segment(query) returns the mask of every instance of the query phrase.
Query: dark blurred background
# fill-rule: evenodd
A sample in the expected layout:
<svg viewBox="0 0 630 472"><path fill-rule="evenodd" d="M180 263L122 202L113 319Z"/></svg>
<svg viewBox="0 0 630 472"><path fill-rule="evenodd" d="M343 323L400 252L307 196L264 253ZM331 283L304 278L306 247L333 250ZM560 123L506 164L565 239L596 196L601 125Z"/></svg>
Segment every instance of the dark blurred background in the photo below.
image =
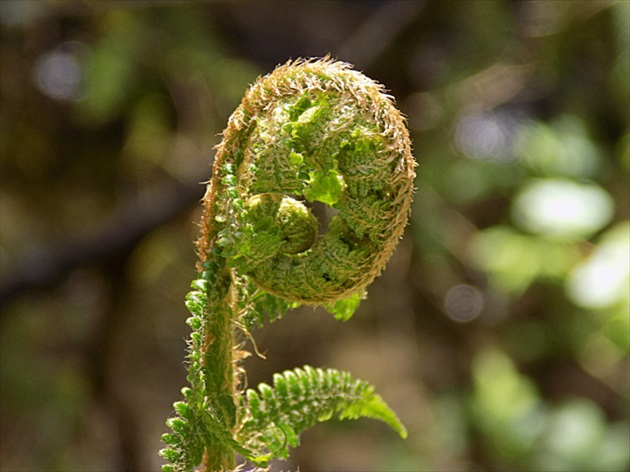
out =
<svg viewBox="0 0 630 472"><path fill-rule="evenodd" d="M630 3L626 1L221 1L0 1L1 42L0 289L1 416L0 467L3 471L158 471L160 435L185 382L186 310L182 302L195 273L194 245L201 197L220 132L250 83L286 60L330 53L386 85L408 119L419 166L411 225L385 272L369 289L369 296L351 321L342 325L323 311L305 308L253 333L267 361L253 356L246 361L248 386L271 381L271 373L305 364L346 369L373 383L410 430L405 442L377 421L329 422L309 430L290 461L274 464L273 470L330 471L626 471L629 466L629 213Z"/></svg>

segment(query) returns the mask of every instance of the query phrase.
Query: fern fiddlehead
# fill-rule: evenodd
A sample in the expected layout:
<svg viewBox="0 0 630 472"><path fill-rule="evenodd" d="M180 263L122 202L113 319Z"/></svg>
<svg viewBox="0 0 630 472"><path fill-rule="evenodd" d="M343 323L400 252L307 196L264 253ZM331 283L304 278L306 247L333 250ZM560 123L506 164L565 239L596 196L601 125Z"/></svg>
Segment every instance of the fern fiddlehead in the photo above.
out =
<svg viewBox="0 0 630 472"><path fill-rule="evenodd" d="M225 252L234 266L243 270L262 288L286 299L306 303L323 303L338 300L362 289L378 275L389 258L406 224L412 189L414 164L411 154L409 138L401 116L379 85L342 63L326 61L288 63L256 83L247 93L241 105L231 117L216 156L213 179L205 199L204 232L199 245L201 258L205 258L215 243L228 248ZM289 195L330 205L340 213L332 219L328 234L316 239L314 218L306 206ZM238 201L228 201L234 193ZM227 215L229 211L241 212L236 215Z"/></svg>
<svg viewBox="0 0 630 472"><path fill-rule="evenodd" d="M184 391L186 401L175 404L179 417L169 420L173 433L163 437L168 446L162 453L171 463L166 470L189 470L200 463L208 471L233 469L235 451L260 464L270 457L285 457L288 448L303 428L323 419L313 405L326 405L326 418L338 413L341 418L369 416L385 420L403 435L405 429L369 386L334 370L322 371L306 367L276 378L275 390L263 385L260 394L240 391L238 360L243 355L234 346L235 325L247 330L263 323L267 314L271 320L281 317L286 309L301 304L323 305L340 319L350 318L367 286L382 270L400 238L407 221L412 194L414 167L409 137L403 119L381 86L345 64L327 59L289 62L254 83L230 118L215 157L213 175L204 198L204 212L198 244L200 277L186 302L193 316L188 321L193 330L189 352L189 388ZM318 234L320 224L312 212L319 204L334 213L324 234ZM299 404L300 419L287 410ZM309 418L307 404L315 409ZM308 393L296 387L302 382Z"/></svg>

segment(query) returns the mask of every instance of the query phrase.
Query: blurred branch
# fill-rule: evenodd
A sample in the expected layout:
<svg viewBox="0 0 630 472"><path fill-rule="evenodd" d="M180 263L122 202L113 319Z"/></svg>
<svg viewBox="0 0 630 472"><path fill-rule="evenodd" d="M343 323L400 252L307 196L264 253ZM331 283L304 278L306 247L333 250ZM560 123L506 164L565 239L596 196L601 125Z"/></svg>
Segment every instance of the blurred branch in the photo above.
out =
<svg viewBox="0 0 630 472"><path fill-rule="evenodd" d="M381 54L392 45L402 30L412 22L422 10L426 2L422 0L414 1L386 1L376 8L366 21L346 39L337 51L339 59L353 63L364 69L371 67Z"/></svg>
<svg viewBox="0 0 630 472"><path fill-rule="evenodd" d="M198 202L203 195L204 189L203 185L163 184L161 188L155 191L155 195L136 199L123 204L117 215L97 233L89 236L56 243L47 248L35 250L23 257L3 279L0 288L0 309L25 291L31 289L42 289L53 286L57 281L76 267L91 262L100 260L118 252L130 250L148 234Z"/></svg>
<svg viewBox="0 0 630 472"><path fill-rule="evenodd" d="M459 100L459 108L466 109L472 106L480 110L487 111L510 101L525 89L535 72L535 64L507 64L498 62L485 69L450 86L453 96Z"/></svg>

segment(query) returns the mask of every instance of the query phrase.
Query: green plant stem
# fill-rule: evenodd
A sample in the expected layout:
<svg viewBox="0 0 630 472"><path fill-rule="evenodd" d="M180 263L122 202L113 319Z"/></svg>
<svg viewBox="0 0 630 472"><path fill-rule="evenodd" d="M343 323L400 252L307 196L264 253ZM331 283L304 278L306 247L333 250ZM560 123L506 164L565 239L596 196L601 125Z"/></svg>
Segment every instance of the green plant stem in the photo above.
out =
<svg viewBox="0 0 630 472"><path fill-rule="evenodd" d="M209 300L209 310L205 314L207 325L203 347L202 359L206 382L206 396L210 409L224 422L228 430L233 430L236 421L234 365L233 358L234 345L233 312L230 300L232 296L230 275L226 267L219 272ZM220 444L213 444L205 448L201 470L210 472L224 470L232 470L236 464L235 456L233 450Z"/></svg>

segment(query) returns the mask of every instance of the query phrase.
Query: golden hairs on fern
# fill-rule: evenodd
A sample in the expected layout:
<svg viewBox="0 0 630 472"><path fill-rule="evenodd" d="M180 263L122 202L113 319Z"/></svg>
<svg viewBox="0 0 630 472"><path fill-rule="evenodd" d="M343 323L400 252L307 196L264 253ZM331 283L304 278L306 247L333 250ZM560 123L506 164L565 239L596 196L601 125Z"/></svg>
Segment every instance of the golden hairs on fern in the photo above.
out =
<svg viewBox="0 0 630 472"><path fill-rule="evenodd" d="M204 214L198 248L201 261L205 261L213 251L226 259L233 270L250 278L262 289L287 300L315 304L330 303L362 291L381 272L396 246L408 219L415 175L409 135L403 118L381 86L345 63L325 59L288 62L255 82L230 118L215 158L212 178L204 198ZM317 222L309 207L315 202L326 204L336 211L325 234L317 235Z"/></svg>

